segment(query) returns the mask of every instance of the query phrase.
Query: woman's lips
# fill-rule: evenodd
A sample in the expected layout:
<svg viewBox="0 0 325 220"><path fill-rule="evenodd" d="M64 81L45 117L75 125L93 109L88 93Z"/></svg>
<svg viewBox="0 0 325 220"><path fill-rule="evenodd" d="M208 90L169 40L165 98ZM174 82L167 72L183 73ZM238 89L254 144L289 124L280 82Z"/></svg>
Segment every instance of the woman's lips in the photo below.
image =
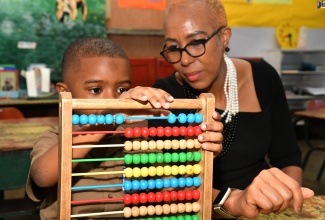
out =
<svg viewBox="0 0 325 220"><path fill-rule="evenodd" d="M189 81L196 81L199 77L199 72L191 72L193 73L189 73L185 74L185 75Z"/></svg>

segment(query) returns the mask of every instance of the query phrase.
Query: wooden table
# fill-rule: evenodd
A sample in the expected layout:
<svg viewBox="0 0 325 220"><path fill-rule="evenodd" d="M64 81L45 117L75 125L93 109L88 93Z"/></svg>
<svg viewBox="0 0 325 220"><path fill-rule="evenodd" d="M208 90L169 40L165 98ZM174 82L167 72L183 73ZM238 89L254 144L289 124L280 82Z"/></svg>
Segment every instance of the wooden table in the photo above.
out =
<svg viewBox="0 0 325 220"><path fill-rule="evenodd" d="M325 119L325 108L321 108L314 110L310 110L298 111L294 112L295 115L300 116L312 118L321 119Z"/></svg>
<svg viewBox="0 0 325 220"><path fill-rule="evenodd" d="M43 132L52 128L57 128L59 123L58 117L37 117L33 118L15 119L10 119L0 120L0 151L14 150L31 149L33 146L34 142Z"/></svg>

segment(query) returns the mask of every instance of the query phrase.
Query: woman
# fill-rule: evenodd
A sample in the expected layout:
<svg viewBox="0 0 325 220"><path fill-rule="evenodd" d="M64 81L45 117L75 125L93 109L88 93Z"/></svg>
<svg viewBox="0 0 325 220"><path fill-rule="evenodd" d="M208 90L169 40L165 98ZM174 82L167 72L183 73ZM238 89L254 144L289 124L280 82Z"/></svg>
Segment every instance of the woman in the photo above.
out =
<svg viewBox="0 0 325 220"><path fill-rule="evenodd" d="M214 175L213 180L215 204L217 213L223 217L229 218L242 215L249 218L255 218L260 213L280 212L287 208L293 200L294 211L300 212L302 207L303 199L314 196L312 191L301 187L302 178L301 159L301 153L297 144L281 80L274 69L264 61L254 62L238 59L230 59L224 54L229 50L228 46L231 35L231 30L227 25L226 15L222 3L218 0L170 0L164 22L165 39L161 54L176 69L175 73L168 77L157 81L154 86L165 90L175 98L195 98L201 93L213 93L216 101L216 109L222 116L222 120L225 124L224 131L223 149L219 156L214 159ZM224 203L221 198L227 199ZM233 190L229 188L236 188L239 190ZM274 167L271 169L269 163ZM269 161L264 158L268 157Z"/></svg>

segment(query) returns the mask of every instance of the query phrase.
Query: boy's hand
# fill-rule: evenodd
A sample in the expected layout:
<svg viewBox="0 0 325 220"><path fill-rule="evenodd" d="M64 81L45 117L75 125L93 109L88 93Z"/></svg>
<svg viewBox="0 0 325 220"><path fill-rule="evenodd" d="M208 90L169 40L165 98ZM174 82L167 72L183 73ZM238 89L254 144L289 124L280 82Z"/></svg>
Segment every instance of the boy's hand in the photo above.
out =
<svg viewBox="0 0 325 220"><path fill-rule="evenodd" d="M131 89L126 92L122 93L119 98L122 99L128 99L126 98L132 99L137 101L148 102L155 108L161 108L168 109L169 107L169 103L173 102L174 98L168 93L163 90L149 87L142 87L138 86L136 87Z"/></svg>

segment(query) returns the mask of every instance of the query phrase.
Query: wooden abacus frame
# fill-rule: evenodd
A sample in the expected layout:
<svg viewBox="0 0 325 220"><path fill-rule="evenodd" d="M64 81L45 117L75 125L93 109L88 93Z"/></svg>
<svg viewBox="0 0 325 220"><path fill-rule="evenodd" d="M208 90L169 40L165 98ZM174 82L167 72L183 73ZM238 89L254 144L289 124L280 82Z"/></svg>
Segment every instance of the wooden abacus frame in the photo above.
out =
<svg viewBox="0 0 325 220"><path fill-rule="evenodd" d="M72 180L71 176L72 172L72 113L74 109L92 110L99 109L151 109L152 107L149 103L145 104L133 100L109 99L78 99L72 98L71 93L63 92L59 94L59 166L58 189L58 219L71 219L71 188ZM199 189L201 193L201 196L198 202L201 208L198 214L200 218L204 220L211 219L212 211L212 199L213 153L205 150L199 149L202 155L200 163L202 170L198 177L202 180ZM170 104L170 109L198 109L200 114L203 116L203 122L212 120L212 114L215 108L215 100L212 94L205 93L200 95L198 99L175 99L173 103Z"/></svg>

